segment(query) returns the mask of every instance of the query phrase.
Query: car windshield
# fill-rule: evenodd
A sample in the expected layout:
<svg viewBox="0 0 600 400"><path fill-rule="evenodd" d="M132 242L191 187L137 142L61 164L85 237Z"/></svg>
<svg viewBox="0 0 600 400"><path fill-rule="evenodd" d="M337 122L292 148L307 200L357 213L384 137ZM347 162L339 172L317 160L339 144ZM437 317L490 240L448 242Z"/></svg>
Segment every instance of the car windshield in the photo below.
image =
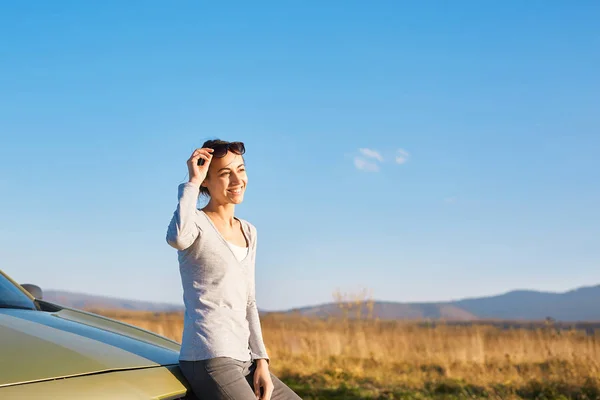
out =
<svg viewBox="0 0 600 400"><path fill-rule="evenodd" d="M36 309L36 308L32 300L27 296L17 287L0 271L0 308L15 308Z"/></svg>

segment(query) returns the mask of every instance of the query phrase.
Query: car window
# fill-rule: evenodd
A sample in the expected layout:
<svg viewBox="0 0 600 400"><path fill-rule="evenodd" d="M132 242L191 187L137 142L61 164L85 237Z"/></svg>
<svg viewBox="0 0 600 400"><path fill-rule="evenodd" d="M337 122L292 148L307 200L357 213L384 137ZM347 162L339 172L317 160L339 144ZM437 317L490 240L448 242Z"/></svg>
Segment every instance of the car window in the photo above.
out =
<svg viewBox="0 0 600 400"><path fill-rule="evenodd" d="M22 308L35 309L35 306L32 300L28 297L17 287L0 272L0 308Z"/></svg>

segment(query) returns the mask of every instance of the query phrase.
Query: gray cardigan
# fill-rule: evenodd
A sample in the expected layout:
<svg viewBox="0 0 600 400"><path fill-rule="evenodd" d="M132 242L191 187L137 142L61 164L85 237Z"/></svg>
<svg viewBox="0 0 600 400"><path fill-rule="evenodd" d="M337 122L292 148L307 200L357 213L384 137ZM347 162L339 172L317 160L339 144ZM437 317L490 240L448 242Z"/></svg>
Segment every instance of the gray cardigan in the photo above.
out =
<svg viewBox="0 0 600 400"><path fill-rule="evenodd" d="M183 337L179 360L194 361L222 356L244 361L268 357L264 343L255 298L255 274L256 228L247 221L239 219L250 248L245 259L238 261L232 250L207 215L201 210L197 209L199 186L188 182L178 186L178 204L168 228L166 238L168 244L177 249L185 309Z"/></svg>

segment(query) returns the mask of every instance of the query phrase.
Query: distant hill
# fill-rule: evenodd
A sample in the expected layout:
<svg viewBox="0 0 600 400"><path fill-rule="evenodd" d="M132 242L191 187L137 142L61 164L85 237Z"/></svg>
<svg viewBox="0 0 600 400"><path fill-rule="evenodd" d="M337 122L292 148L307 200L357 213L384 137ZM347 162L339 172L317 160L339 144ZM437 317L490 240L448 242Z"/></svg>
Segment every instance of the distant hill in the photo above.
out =
<svg viewBox="0 0 600 400"><path fill-rule="evenodd" d="M358 307L347 304L331 303L279 311L285 313L297 313L302 315L322 317L347 315L351 317L363 317L370 316L382 319L404 319L423 320L421 319L464 321L483 319L512 320L543 320L549 317L559 321L571 322L576 321L600 321L600 286L584 287L560 293L518 290L495 296L465 299L447 302L409 303L374 301L370 310L365 303ZM67 306L84 309L96 308L159 311L183 311L183 305L140 301L90 295L61 291L44 291L44 299L53 302ZM268 311L261 310L262 315Z"/></svg>
<svg viewBox="0 0 600 400"><path fill-rule="evenodd" d="M142 310L147 311L179 311L183 310L183 304L180 305L174 304L142 301L84 294L65 291L49 290L44 290L43 295L44 300L62 305L68 307L83 309L99 308L104 309Z"/></svg>
<svg viewBox="0 0 600 400"><path fill-rule="evenodd" d="M377 301L373 303L372 311L366 304L354 305L347 303L343 305L339 303L331 303L309 307L298 308L287 311L289 313L298 313L302 315L319 317L336 316L341 316L345 315L356 318L357 317L365 318L370 316L382 319L429 319L466 320L479 319L476 315L450 304L434 303L404 303Z"/></svg>
<svg viewBox="0 0 600 400"><path fill-rule="evenodd" d="M515 320L543 320L549 317L558 321L600 321L600 285L589 287L584 287L561 293L518 290L495 296L465 299L450 302L428 303L404 303L375 301L371 314L365 304L358 307L347 306L349 316L365 316L370 315L384 319L441 319L459 321L482 319ZM287 311L309 316L340 316L344 314L344 308L334 302L315 306L299 308Z"/></svg>
<svg viewBox="0 0 600 400"><path fill-rule="evenodd" d="M600 321L600 285L584 287L561 293L519 290L496 296L460 300L452 303L458 307L476 315L480 318L509 319L542 319L549 317L562 321Z"/></svg>

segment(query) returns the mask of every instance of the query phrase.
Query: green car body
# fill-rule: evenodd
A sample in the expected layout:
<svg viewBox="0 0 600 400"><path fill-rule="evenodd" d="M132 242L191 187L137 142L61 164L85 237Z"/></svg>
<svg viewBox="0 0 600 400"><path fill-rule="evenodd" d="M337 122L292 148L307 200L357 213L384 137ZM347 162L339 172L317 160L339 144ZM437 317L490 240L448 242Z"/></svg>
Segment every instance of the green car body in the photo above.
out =
<svg viewBox="0 0 600 400"><path fill-rule="evenodd" d="M35 299L29 292L12 280L0 270L0 399L132 399L195 399L178 367L179 343L140 328L94 314Z"/></svg>

